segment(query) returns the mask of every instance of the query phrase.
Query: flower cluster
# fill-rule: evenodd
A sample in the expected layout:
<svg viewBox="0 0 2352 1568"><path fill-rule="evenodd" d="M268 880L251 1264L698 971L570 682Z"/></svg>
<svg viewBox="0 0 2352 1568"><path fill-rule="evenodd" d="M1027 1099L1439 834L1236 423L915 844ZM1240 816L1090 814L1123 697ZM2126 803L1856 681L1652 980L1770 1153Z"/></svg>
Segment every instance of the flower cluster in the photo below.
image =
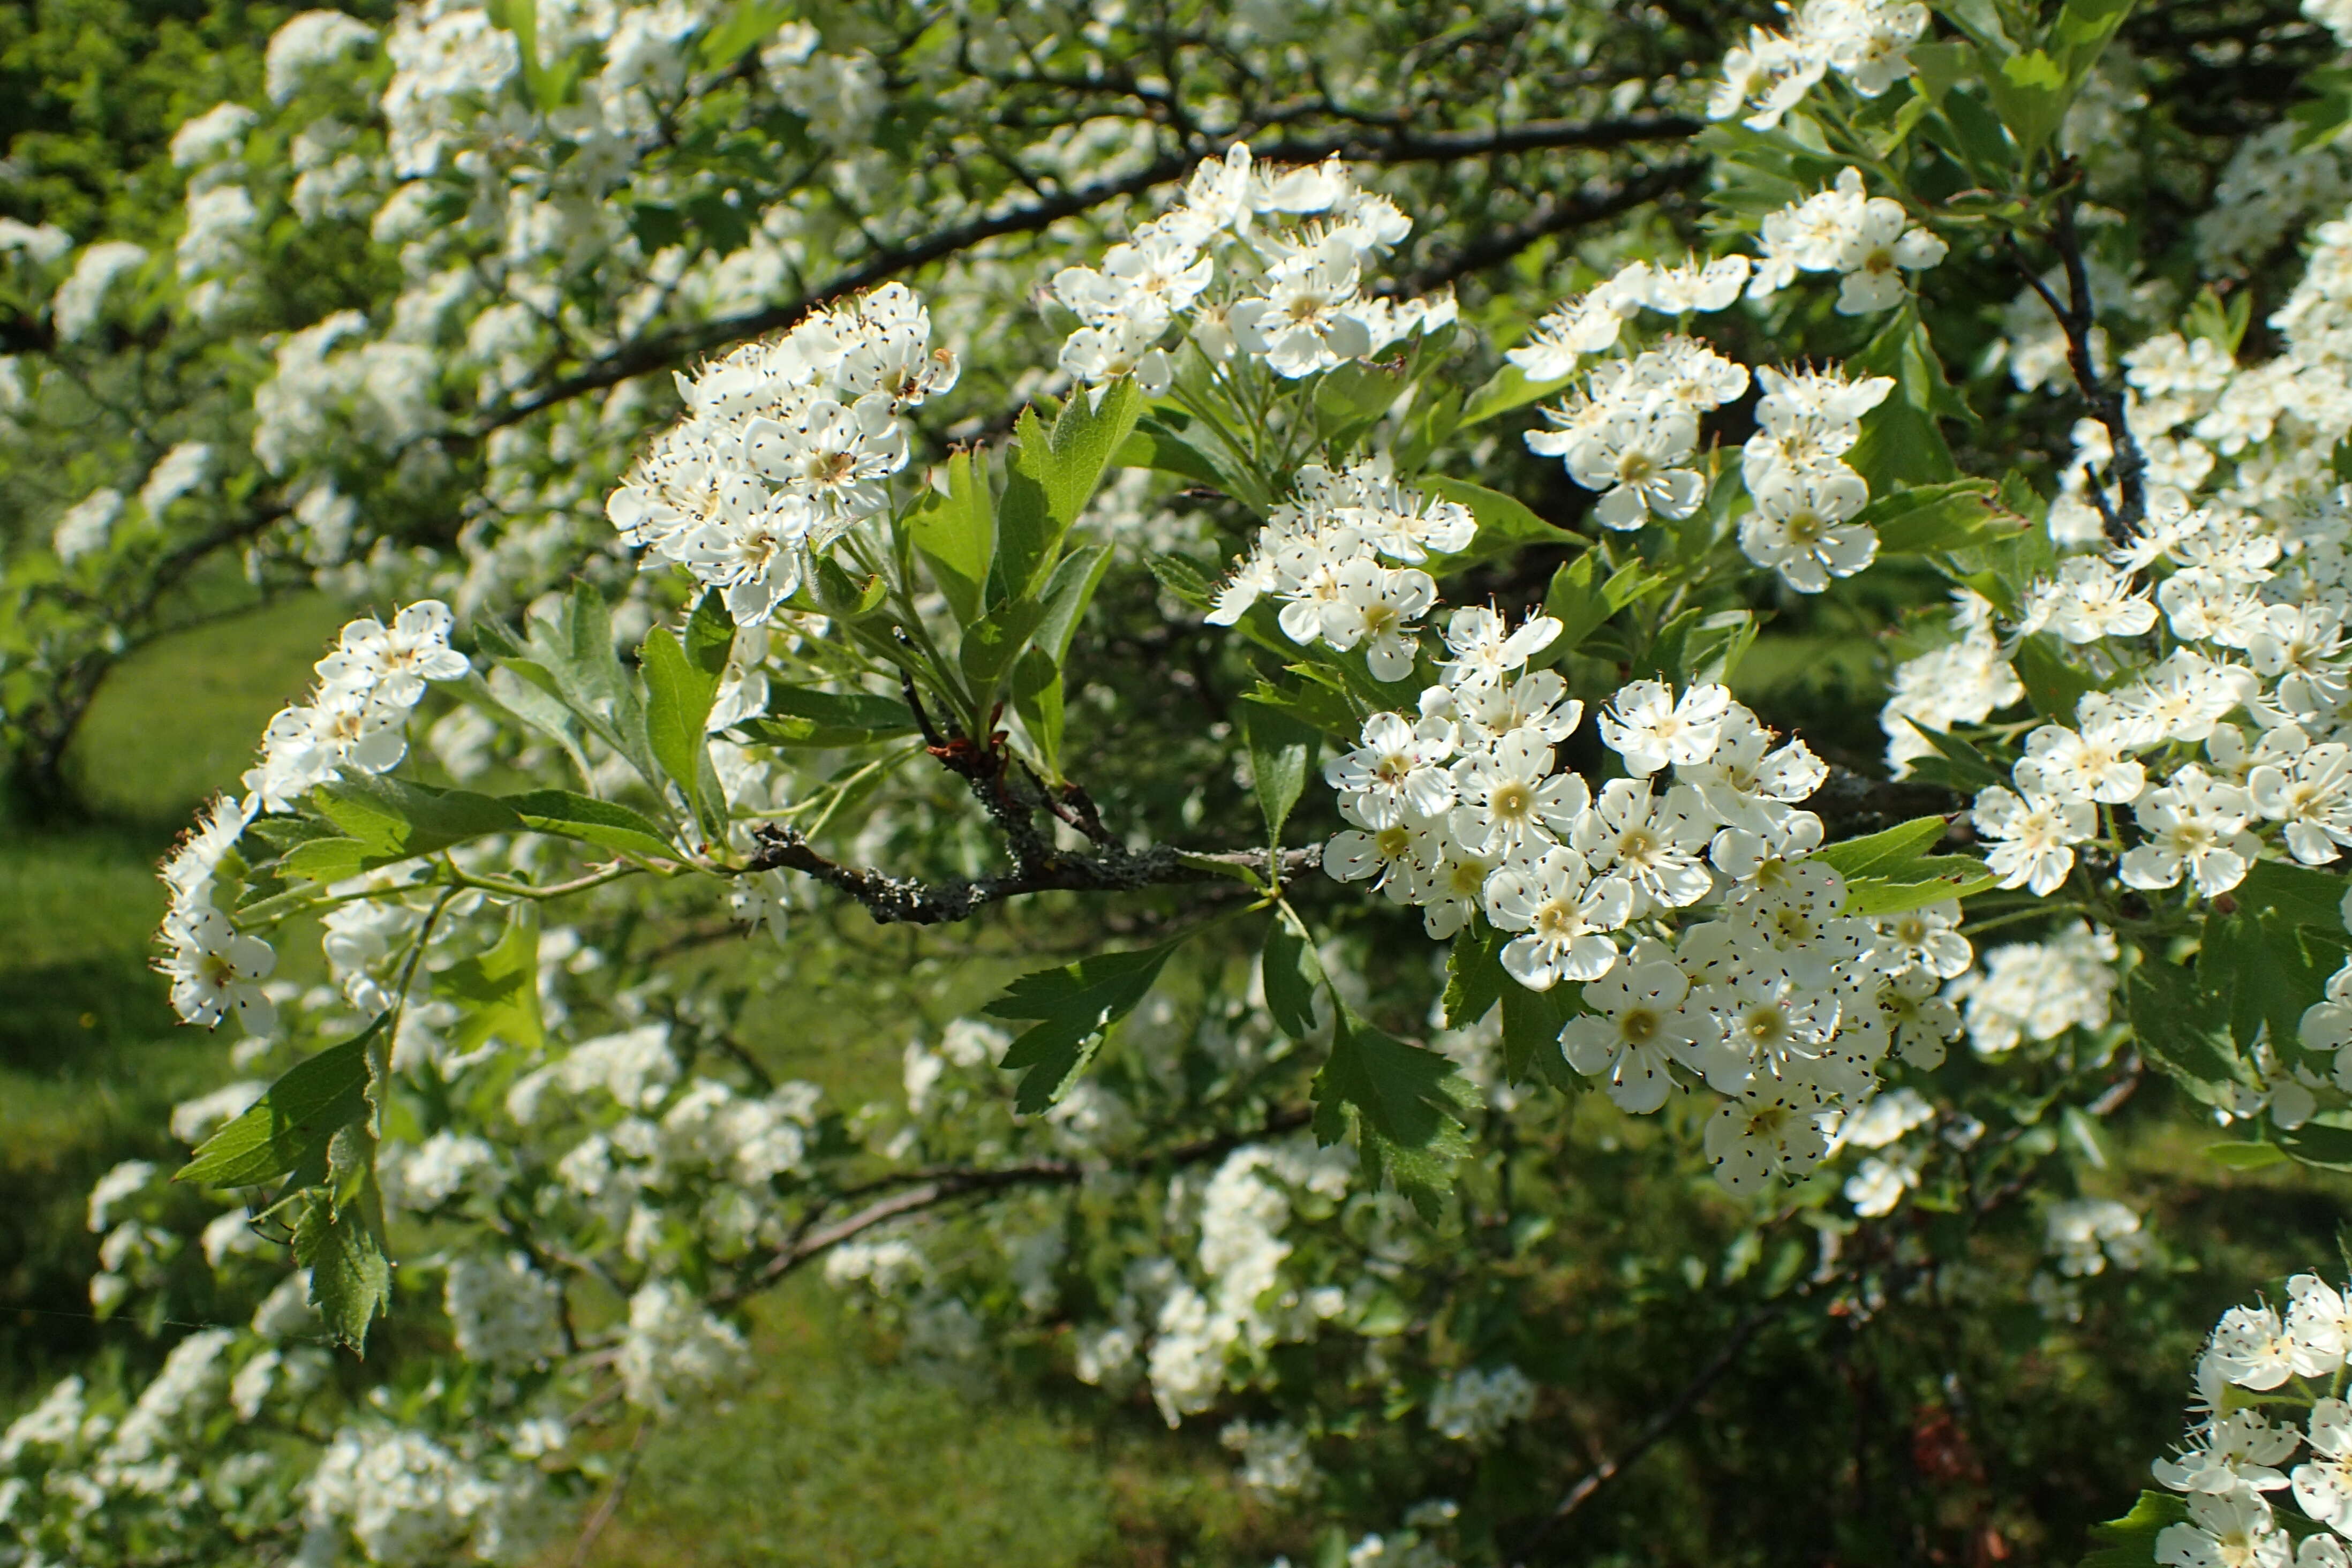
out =
<svg viewBox="0 0 2352 1568"><path fill-rule="evenodd" d="M1262 595L1283 601L1277 622L1286 635L1302 646L1321 642L1339 651L1360 647L1374 676L1392 682L1411 676L1419 648L1416 623L1435 604L1435 581L1414 563L1467 548L1475 533L1475 518L1460 502L1431 499L1393 480L1385 454L1336 472L1311 464L1298 472L1294 498L1276 506L1258 531L1253 552L1222 586L1209 624L1234 625Z"/></svg>
<svg viewBox="0 0 2352 1568"><path fill-rule="evenodd" d="M275 1028L275 1008L261 986L274 966L275 953L261 939L237 931L214 900L217 882L247 826L262 812L293 810L311 789L352 772L378 774L396 766L406 753L405 720L432 680L457 679L469 670L467 659L446 645L451 615L438 601L424 601L401 609L389 627L370 617L347 623L334 649L317 664L318 683L306 701L282 710L265 731L261 761L245 774L246 797L214 801L161 868L171 902L158 936L165 950L156 966L171 980L173 1008L184 1021L211 1027L233 1011L249 1034L267 1036Z"/></svg>
<svg viewBox="0 0 2352 1568"><path fill-rule="evenodd" d="M2158 1483L2184 1496L2186 1517L2163 1528L2155 1540L2156 1561L2191 1568L2209 1563L2241 1563L2268 1568L2339 1568L2352 1559L2352 1407L2337 1395L2352 1339L2352 1311L2344 1291L2306 1272L2286 1281L2286 1310L2267 1303L2231 1308L2220 1318L2197 1363L2188 1431L2178 1453L2151 1466Z"/></svg>
<svg viewBox="0 0 2352 1568"><path fill-rule="evenodd" d="M626 542L688 569L698 581L720 592L738 626L763 625L838 539L888 505L887 483L908 460L900 412L953 385L959 367L952 351L931 348L929 311L904 285L888 284L847 304L814 311L778 340L743 345L679 383L687 414L645 455L607 503L607 514Z"/></svg>
<svg viewBox="0 0 2352 1568"><path fill-rule="evenodd" d="M1793 11L1790 28L1784 34L1752 26L1746 46L1729 50L1723 60L1724 79L1716 85L1706 107L1709 119L1724 120L1745 115L1745 123L1756 131L1771 130L1833 68L1858 94L1874 98L1915 71L1906 51L1927 30L1927 6L1906 0L1807 0Z"/></svg>
<svg viewBox="0 0 2352 1568"><path fill-rule="evenodd" d="M1749 371L1692 338L1670 336L1632 356L1603 360L1563 405L1542 410L1548 427L1526 435L1530 450L1560 458L1577 483L1600 494L1592 514L1607 529L1625 531L1691 518L1707 499L1708 484L1698 448L1702 416L1740 397L1749 387ZM1800 593L1820 593L1832 579L1865 569L1877 553L1876 533L1854 519L1869 500L1868 484L1843 458L1861 438L1861 420L1895 385L1883 375L1853 379L1835 370L1783 371L1764 367L1755 374L1764 392L1756 407L1757 430L1741 450L1741 478L1752 504L1738 529L1742 552ZM1678 313L1728 306L1749 274L1744 258L1665 268L1635 264L1549 313L1509 358L1532 381L1570 376L1581 358L1617 347L1622 322L1643 308Z"/></svg>
<svg viewBox="0 0 2352 1568"><path fill-rule="evenodd" d="M1385 256L1411 232L1411 221L1387 197L1362 190L1339 159L1303 168L1257 164L1246 143L1234 143L1222 157L1203 161L1188 181L1177 204L1106 253L1099 266L1065 268L1053 279L1053 297L1082 323L1066 340L1059 360L1065 372L1091 385L1132 376L1146 395L1162 395L1173 383L1174 366L1167 342L1171 327L1185 320L1190 340L1212 366L1242 356L1262 363L1280 378L1297 379L1378 353L1417 332L1431 331L1454 320L1452 296L1399 301L1364 290L1363 264ZM1224 263L1224 286L1217 287L1218 261Z"/></svg>
<svg viewBox="0 0 2352 1568"><path fill-rule="evenodd" d="M1567 1059L1631 1112L1655 1111L1680 1082L1703 1083L1727 1099L1707 1130L1708 1152L1727 1186L1748 1192L1783 1170L1801 1174L1826 1153L1822 1117L1871 1098L1877 1063L1893 1046L1927 1066L1939 1060L1958 1019L1935 999L1940 981L1966 970L1970 952L1948 905L1874 921L1846 914L1847 887L1834 868L1806 858L1822 841L1821 820L1800 807L1827 773L1801 740L1782 743L1720 685L1675 689L1646 679L1622 687L1598 718L1601 740L1626 769L1595 793L1579 773L1555 771L1557 747L1582 718L1556 672L1526 667L1559 631L1548 617L1511 629L1491 611L1465 608L1448 621L1446 681L1425 690L1418 716L1381 713L1366 721L1360 747L1330 761L1325 772L1352 827L1326 847L1326 871L1422 908L1429 934L1444 940L1481 916L1499 933L1504 970L1529 990L1580 981L1581 1008L1560 1036ZM1681 911L1704 905L1715 915L1674 931Z"/></svg>
<svg viewBox="0 0 2352 1568"><path fill-rule="evenodd" d="M336 647L315 666L320 680L304 702L281 709L264 731L261 760L243 776L248 812L292 810L311 789L352 773L383 773L398 765L407 753L406 720L431 681L462 679L471 666L447 644L453 616L442 602L426 599L400 609L389 626L367 616L345 625Z"/></svg>

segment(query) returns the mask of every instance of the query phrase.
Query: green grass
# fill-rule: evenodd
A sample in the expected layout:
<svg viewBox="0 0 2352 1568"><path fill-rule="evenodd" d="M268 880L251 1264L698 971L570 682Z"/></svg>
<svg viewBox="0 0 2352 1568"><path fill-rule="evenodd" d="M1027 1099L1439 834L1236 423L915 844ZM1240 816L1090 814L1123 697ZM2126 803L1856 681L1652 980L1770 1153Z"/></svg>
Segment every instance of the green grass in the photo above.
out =
<svg viewBox="0 0 2352 1568"><path fill-rule="evenodd" d="M1146 1413L1125 1419L1061 1410L1030 1394L1011 1394L919 1363L877 1363L877 1346L815 1281L801 1281L761 1301L756 1314L757 1381L733 1405L654 1435L618 1510L586 1561L602 1568L804 1568L855 1563L868 1568L912 1568L992 1562L1043 1568L1063 1565L1261 1563L1300 1542L1266 1536L1267 1522L1234 1494L1229 1458L1215 1448L1213 1431L1186 1429L1180 1446ZM569 1562L573 1542L559 1542L548 1563Z"/></svg>
<svg viewBox="0 0 2352 1568"><path fill-rule="evenodd" d="M97 814L167 833L176 831L194 805L215 791L233 788L251 759L262 728L279 708L301 696L312 679L311 668L348 616L335 602L315 595L226 619L152 645L121 662L100 690L68 756L68 773L80 800Z"/></svg>

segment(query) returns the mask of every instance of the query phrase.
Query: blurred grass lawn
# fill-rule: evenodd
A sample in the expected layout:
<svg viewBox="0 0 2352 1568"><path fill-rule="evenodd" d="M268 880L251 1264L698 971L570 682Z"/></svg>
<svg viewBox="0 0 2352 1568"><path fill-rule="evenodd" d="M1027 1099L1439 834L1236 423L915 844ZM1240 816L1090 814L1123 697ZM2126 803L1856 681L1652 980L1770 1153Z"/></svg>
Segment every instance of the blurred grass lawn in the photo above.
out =
<svg viewBox="0 0 2352 1568"><path fill-rule="evenodd" d="M71 764L90 819L67 828L0 823L0 1179L10 1210L0 1234L0 1409L20 1405L92 1354L151 1361L153 1352L131 1324L91 1321L83 1290L97 1248L82 1220L88 1186L121 1158L174 1158L165 1126L172 1103L231 1077L227 1042L175 1026L148 963L149 936L163 905L152 868L202 797L236 783L269 714L299 691L342 616L333 604L315 598L214 624L127 660L90 712ZM759 1304L759 1376L719 1414L656 1431L625 1503L588 1559L603 1568L829 1564L904 1565L1262 1563L1271 1552L1242 1540L1259 1523L1235 1496L1213 1431L1187 1432L1176 1446L1145 1416L1056 1408L915 1365L877 1364L864 1330L811 1280ZM568 1537L546 1561L572 1561Z"/></svg>

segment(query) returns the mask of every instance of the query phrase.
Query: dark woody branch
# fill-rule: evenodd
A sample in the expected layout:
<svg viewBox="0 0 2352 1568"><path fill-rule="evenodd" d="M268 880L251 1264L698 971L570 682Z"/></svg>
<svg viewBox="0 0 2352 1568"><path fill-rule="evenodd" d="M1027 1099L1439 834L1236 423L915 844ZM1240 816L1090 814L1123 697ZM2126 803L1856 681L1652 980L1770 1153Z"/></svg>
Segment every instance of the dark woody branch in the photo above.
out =
<svg viewBox="0 0 2352 1568"><path fill-rule="evenodd" d="M1115 845L1076 855L1045 847L1010 872L995 876L928 882L836 862L818 853L800 832L788 826L767 826L755 830L761 847L742 868L747 873L786 868L807 874L856 900L878 924L940 924L964 921L985 907L1016 898L1045 892L1118 893L1158 887L1190 886L1231 880L1234 872L1265 873L1269 856L1265 850L1193 854L1158 845L1135 852ZM1283 850L1275 869L1284 881L1320 864L1320 848Z"/></svg>
<svg viewBox="0 0 2352 1568"><path fill-rule="evenodd" d="M827 300L859 291L994 238L1039 232L1058 221L1179 179L1229 141L1247 139L1244 130L1161 158L1133 174L1069 187L1015 208L951 225L868 255L795 299L638 341L516 400L489 409L464 434L478 438L550 406L743 340L785 328ZM1537 121L1491 131L1296 138L1253 148L1261 161L1309 163L1335 156L1349 162L1385 163L1440 163L1569 149L1605 149L1643 142L1684 140L1701 128L1697 121L1672 115L1644 115L1601 121Z"/></svg>
<svg viewBox="0 0 2352 1568"><path fill-rule="evenodd" d="M2063 300L2025 258L2013 232L2007 238L2012 258L2028 283L2051 311L2066 339L2068 365L2079 391L2108 435L2119 498L2113 502L2096 482L2087 487L2087 495L2099 513L2108 543L2119 547L2128 544L2147 515L2144 458L2128 426L2124 392L2120 385L2110 386L2099 372L2092 351L2096 312L2075 217L2074 196L2070 190L2058 196L2056 219L2047 237L2058 254L2068 290Z"/></svg>
<svg viewBox="0 0 2352 1568"><path fill-rule="evenodd" d="M961 1198L1024 1187L1072 1185L1091 1174L1184 1167L1216 1159L1246 1143L1286 1134L1308 1125L1314 1112L1307 1106L1273 1110L1256 1128L1224 1132L1162 1149L1143 1151L1111 1163L1048 1159L997 1167L939 1168L908 1173L840 1194L848 1199L889 1184L900 1188L830 1224L815 1224L824 1211L821 1204L800 1232L761 1267L756 1278L761 1284L770 1284L831 1248L897 1218L933 1209Z"/></svg>

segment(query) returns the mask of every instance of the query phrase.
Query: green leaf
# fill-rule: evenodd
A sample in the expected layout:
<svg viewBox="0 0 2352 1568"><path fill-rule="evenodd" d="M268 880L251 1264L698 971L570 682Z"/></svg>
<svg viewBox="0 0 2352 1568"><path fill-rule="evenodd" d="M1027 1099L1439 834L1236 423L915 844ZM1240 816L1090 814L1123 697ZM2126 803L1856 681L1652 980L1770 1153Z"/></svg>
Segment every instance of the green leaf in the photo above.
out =
<svg viewBox="0 0 2352 1568"><path fill-rule="evenodd" d="M975 449L951 453L947 464L948 493L929 491L906 521L913 546L920 552L961 626L971 625L983 613L982 598L996 531L984 452Z"/></svg>
<svg viewBox="0 0 2352 1568"><path fill-rule="evenodd" d="M521 657L502 660L515 672L553 694L580 721L625 757L648 785L658 792L664 774L651 749L639 688L621 664L614 647L609 611L593 584L581 583L553 608L531 618L529 642L520 648ZM512 638L492 630L490 640L512 645Z"/></svg>
<svg viewBox="0 0 2352 1568"><path fill-rule="evenodd" d="M1507 363L1471 395L1454 426L1457 430L1473 426L1495 416L1531 404L1567 385L1573 375L1547 381L1530 381L1516 364Z"/></svg>
<svg viewBox="0 0 2352 1568"><path fill-rule="evenodd" d="M1916 486L1875 498L1854 520L1874 527L1879 534L1881 554L1931 553L1958 549L1977 542L1995 517L1989 480L1961 479L1948 484Z"/></svg>
<svg viewBox="0 0 2352 1568"><path fill-rule="evenodd" d="M751 49L761 44L795 14L795 6L774 0L737 0L719 22L705 32L697 48L705 68L723 72Z"/></svg>
<svg viewBox="0 0 2352 1568"><path fill-rule="evenodd" d="M1555 573L1545 597L1544 613L1562 622L1562 631L1553 643L1537 654L1531 662L1539 667L1556 663L1580 645L1593 632L1620 611L1664 585L1665 578L1648 573L1640 563L1629 563L1600 581L1601 557L1596 549L1581 555Z"/></svg>
<svg viewBox="0 0 2352 1568"><path fill-rule="evenodd" d="M352 1200L338 1204L334 1194L320 1188L299 1194L293 1226L292 1249L296 1260L310 1271L309 1299L337 1340L356 1352L363 1352L367 1331L373 1319L389 1306L392 1270L381 1240L380 1204L372 1174L364 1178L362 1192Z"/></svg>
<svg viewBox="0 0 2352 1568"><path fill-rule="evenodd" d="M567 791L541 790L501 798L500 803L513 811L525 829L575 839L624 854L649 858L677 860L678 853L657 825L626 806Z"/></svg>
<svg viewBox="0 0 2352 1568"><path fill-rule="evenodd" d="M986 706L997 684L1020 658L1046 616L1046 606L1040 599L1026 597L1001 603L965 631L959 653L960 665L976 700Z"/></svg>
<svg viewBox="0 0 2352 1568"><path fill-rule="evenodd" d="M1302 673L1297 689L1279 687L1264 680L1244 695L1245 701L1285 715L1305 727L1317 731L1345 749L1354 744L1368 710L1344 691ZM1286 667L1294 673L1313 667Z"/></svg>
<svg viewBox="0 0 2352 1568"><path fill-rule="evenodd" d="M1968 898L1992 889L2000 881L1981 862L1967 856L1927 856L1892 868L1885 873L1850 879L1846 914L1856 917L1892 915L1939 902Z"/></svg>
<svg viewBox="0 0 2352 1568"><path fill-rule="evenodd" d="M1324 979L1315 948L1286 910L1278 910L1266 932L1261 960L1263 985L1269 1015L1278 1028L1293 1039L1305 1043L1316 1029L1315 996Z"/></svg>
<svg viewBox="0 0 2352 1568"><path fill-rule="evenodd" d="M1042 647L1033 643L1014 668L1010 691L1013 706L1055 781L1060 782L1058 761L1066 717L1065 691L1061 671Z"/></svg>
<svg viewBox="0 0 2352 1568"><path fill-rule="evenodd" d="M218 1188L257 1185L296 1170L308 1157L323 1151L335 1131L366 1117L370 1045L385 1026L388 1016L380 1016L362 1034L318 1052L277 1079L254 1105L215 1132L173 1178Z"/></svg>
<svg viewBox="0 0 2352 1568"><path fill-rule="evenodd" d="M2006 784L2009 775L1993 766L1973 745L1961 738L1907 721L1913 729L1935 749L1944 765L1945 776L1937 780L1971 792L1991 784ZM1915 763L1915 771L1927 777L1926 772Z"/></svg>
<svg viewBox="0 0 2352 1568"><path fill-rule="evenodd" d="M1144 468L1171 473L1221 490L1227 489L1228 479L1212 458L1156 420L1146 417L1139 420L1136 428L1113 456L1112 466Z"/></svg>
<svg viewBox="0 0 2352 1568"><path fill-rule="evenodd" d="M2208 1158L2228 1169L2243 1172L2258 1170L2273 1165L2286 1163L2291 1156L2276 1143L2242 1141L2227 1141L2208 1145L2204 1151Z"/></svg>
<svg viewBox="0 0 2352 1568"><path fill-rule="evenodd" d="M2186 1521L2189 1514L2185 1499L2170 1493L2143 1490L2130 1513L2117 1520L2092 1526L2092 1535L2104 1545L2083 1559L2078 1568L2154 1568L2156 1539L2167 1526Z"/></svg>
<svg viewBox="0 0 2352 1568"><path fill-rule="evenodd" d="M1254 786L1268 831L1268 842L1278 845L1283 826L1302 793L1320 740L1317 731L1278 710L1244 703L1241 715L1253 767Z"/></svg>
<svg viewBox="0 0 2352 1568"><path fill-rule="evenodd" d="M277 867L279 876L329 886L358 876L371 866L369 845L346 837L326 837L300 843L281 858Z"/></svg>
<svg viewBox="0 0 2352 1568"><path fill-rule="evenodd" d="M1006 487L996 511L997 541L990 574L992 604L1024 599L1056 559L1062 539L1089 501L1112 458L1134 430L1141 401L1131 380L1122 379L1103 389L1098 408L1089 392L1078 391L1063 405L1049 433L1032 408L1024 409L1015 426Z"/></svg>
<svg viewBox="0 0 2352 1568"><path fill-rule="evenodd" d="M1042 1113L1061 1097L1108 1028L1128 1015L1148 994L1168 959L1187 938L1181 937L1159 946L1137 951L1097 954L1070 964L1022 975L983 1010L999 1018L1041 1020L1013 1041L1001 1063L1005 1068L1024 1071L1015 1106L1023 1113Z"/></svg>
<svg viewBox="0 0 2352 1568"><path fill-rule="evenodd" d="M772 688L767 716L748 720L735 727L737 731L765 743L787 747L817 748L846 747L919 732L919 724L911 710L900 700L865 692L832 693L795 688Z"/></svg>
<svg viewBox="0 0 2352 1568"><path fill-rule="evenodd" d="M536 905L527 900L517 903L499 942L481 954L459 962L433 978L435 993L460 1005L465 1009L447 1033L451 1043L460 1052L475 1050L494 1038L515 1049L535 1049L545 1042L538 984L539 923Z"/></svg>
<svg viewBox="0 0 2352 1568"><path fill-rule="evenodd" d="M1031 641L1057 667L1066 660L1076 632L1109 564L1113 551L1108 543L1096 543L1074 551L1059 562L1038 596L1044 611Z"/></svg>
<svg viewBox="0 0 2352 1568"><path fill-rule="evenodd" d="M1483 920L1474 920L1456 933L1449 952L1447 967L1448 980L1443 1000L1444 1020L1448 1028L1465 1029L1482 1020L1513 983L1500 963L1503 936Z"/></svg>
<svg viewBox="0 0 2352 1568"><path fill-rule="evenodd" d="M2126 1014L2144 1058L2178 1079L2193 1094L2210 1103L2229 1098L2231 1089L2243 1080L2221 1000L2200 994L2192 973L2153 960L2137 964L2125 982Z"/></svg>
<svg viewBox="0 0 2352 1568"><path fill-rule="evenodd" d="M361 868L371 868L432 853L486 835L515 831L521 825L511 809L493 797L459 790L440 790L387 776L361 774L320 786L314 795L320 813L362 847ZM302 850L324 852L335 840L316 840Z"/></svg>
<svg viewBox="0 0 2352 1568"><path fill-rule="evenodd" d="M2232 896L2242 909L2266 921L2289 926L2311 926L2339 935L2345 931L2344 900L2352 889L2352 879L2283 860L2257 860Z"/></svg>
<svg viewBox="0 0 2352 1568"><path fill-rule="evenodd" d="M2204 338L2213 342L2226 353L2235 356L2250 322L2253 291L2242 288L2233 290L2226 305L2210 286L2202 289L2183 317L2183 334L2191 339Z"/></svg>
<svg viewBox="0 0 2352 1568"><path fill-rule="evenodd" d="M1891 868L1915 859L1944 837L1948 826L1944 816L1933 816L1913 819L1874 834L1827 845L1815 851L1811 858L1836 870L1849 880L1860 876L1885 876Z"/></svg>
<svg viewBox="0 0 2352 1568"><path fill-rule="evenodd" d="M2053 639L2046 634L2037 634L2020 639L2012 655L2013 668L2034 710L2047 720L2059 724L2071 724L2081 696L2096 689L2095 682L2067 658Z"/></svg>
<svg viewBox="0 0 2352 1568"><path fill-rule="evenodd" d="M1470 1150L1464 1123L1477 1105L1475 1092L1445 1056L1391 1038L1343 1010L1336 1020L1331 1054L1315 1081L1316 1131L1325 1144L1335 1142L1352 1130L1368 1175L1391 1180L1427 1219L1434 1219L1441 1196L1452 1186L1454 1163Z"/></svg>
<svg viewBox="0 0 2352 1568"><path fill-rule="evenodd" d="M1538 1072L1559 1082L1567 1065L1559 1045L1560 1034L1570 1019L1582 1011L1580 984L1562 984L1542 992L1531 991L1507 977L1501 989L1502 1049L1506 1075L1513 1081L1520 1081Z"/></svg>
<svg viewBox="0 0 2352 1568"><path fill-rule="evenodd" d="M1465 480L1439 476L1425 476L1415 482L1423 490L1468 508L1476 521L1476 536L1465 556L1475 558L1502 554L1528 544L1583 543L1582 537L1543 520L1516 498Z"/></svg>
<svg viewBox="0 0 2352 1568"><path fill-rule="evenodd" d="M796 601L832 618L844 621L858 621L872 615L882 606L888 595L888 581L877 571L861 582L849 574L833 557L822 557L817 562Z"/></svg>
<svg viewBox="0 0 2352 1568"><path fill-rule="evenodd" d="M2343 1111L2324 1114L2291 1131L2273 1131L2279 1144L2291 1158L2304 1164L2336 1171L2352 1170L2352 1129L2325 1119L2331 1115L2341 1120Z"/></svg>
<svg viewBox="0 0 2352 1568"><path fill-rule="evenodd" d="M639 655L647 691L646 720L651 749L666 773L678 786L691 808L714 837L723 831L723 811L718 823L711 820L721 803L706 799L702 775L709 770L705 728L725 666L726 645L719 646L717 665L709 663L712 647L706 638L697 641L702 662L696 662L668 629L656 626L649 631Z"/></svg>

